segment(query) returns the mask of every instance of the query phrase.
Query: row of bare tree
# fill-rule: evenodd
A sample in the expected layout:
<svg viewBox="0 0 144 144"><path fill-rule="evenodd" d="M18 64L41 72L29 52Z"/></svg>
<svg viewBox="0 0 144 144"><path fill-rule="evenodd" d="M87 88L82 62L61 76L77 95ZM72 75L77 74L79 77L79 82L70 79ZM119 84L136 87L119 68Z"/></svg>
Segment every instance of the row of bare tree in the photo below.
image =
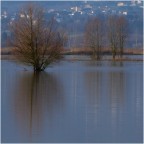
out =
<svg viewBox="0 0 144 144"><path fill-rule="evenodd" d="M63 47L67 40L67 36L66 35L63 31L59 30L55 23L54 19L52 19L48 21L44 18L44 10L34 5L28 5L20 12L21 16L17 20L13 22L11 28L13 35L12 43L14 47L14 52L19 61L28 65L33 66L34 71L42 71L50 64L60 59L61 57L61 52L63 48ZM120 54L121 58L123 54L123 49L126 38L126 19L123 17L113 17L115 16L108 18L108 26L107 28L110 45L113 57L114 60L117 52L118 47L119 49ZM86 27L86 31L85 33L87 45L93 50L93 57L98 60L100 60L102 56L102 52L104 32L103 31L104 27L103 21L99 18L93 18L87 23Z"/></svg>
<svg viewBox="0 0 144 144"><path fill-rule="evenodd" d="M99 17L95 17L93 18L86 24L85 39L87 47L89 47L92 49L93 53L92 57L97 60L100 60L102 57L102 51L104 44L104 38L106 34L109 41L109 47L111 48L111 52L114 60L117 54L119 54L122 59L123 53L124 45L126 41L127 36L128 24L126 18L122 16L110 16L107 20L106 22L102 21Z"/></svg>

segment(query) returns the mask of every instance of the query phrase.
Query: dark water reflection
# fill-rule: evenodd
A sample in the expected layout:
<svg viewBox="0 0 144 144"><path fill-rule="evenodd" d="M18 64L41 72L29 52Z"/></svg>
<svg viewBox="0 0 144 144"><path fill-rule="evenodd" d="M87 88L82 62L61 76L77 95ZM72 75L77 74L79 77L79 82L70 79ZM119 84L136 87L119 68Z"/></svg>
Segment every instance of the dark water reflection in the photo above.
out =
<svg viewBox="0 0 144 144"><path fill-rule="evenodd" d="M9 142L28 142L39 141L37 138L38 135L41 135L41 140L43 140L43 131L45 128L45 124L52 129L53 129L53 123L62 116L61 114L63 110L64 106L63 87L58 78L55 77L55 75L44 72L38 73L28 72L20 73L16 72L13 76L15 77L15 80L10 76L12 79L15 85L13 88L12 84L10 88L6 90L10 91L5 93L8 99L9 98L10 98L8 109L10 108L11 110L4 110L2 114L3 117L3 114L5 118L5 115L6 111L13 114L13 115L8 115L8 119L6 119L2 119L2 124L4 123L7 124L3 126L2 127L2 135L5 134L4 135L4 141ZM11 116L14 118L13 123L12 125L7 123L11 120ZM52 131L44 131L48 135L50 135ZM4 100L2 97L2 101L5 101L5 97ZM6 126L6 125L10 125L10 127ZM13 124L15 126L17 127L13 127ZM4 122L7 120L7 122L6 123ZM2 141L3 139L3 135L2 137Z"/></svg>
<svg viewBox="0 0 144 144"><path fill-rule="evenodd" d="M96 73L92 72L87 72L85 76L86 80L85 85L86 94L87 98L86 115L86 133L87 141L91 141L95 135L96 137L96 141L99 142L138 142L142 141L142 82L141 82L137 80L138 83L132 82L130 81L134 77L139 79L140 81L140 74L138 77L138 74L134 73L126 73L122 71L116 72L118 71L105 72L107 71L97 71ZM140 99L137 103L138 108L133 105L132 106L132 101L136 103L135 99ZM135 90L135 93L131 92ZM139 120L139 123L135 122ZM135 94L138 92L140 94ZM95 142L94 140L91 142ZM139 84L139 89L138 87Z"/></svg>
<svg viewBox="0 0 144 144"><path fill-rule="evenodd" d="M142 92L143 88L142 73L142 63L118 63L103 62L99 63L95 62L80 62L72 63L64 62L47 69L47 72L37 73L33 73L29 68L29 71L25 71L23 67L13 63L5 61L2 61L2 142L38 142L40 143L45 142L49 143L54 142L64 143L65 142L73 143L86 142L110 142L123 142L127 143L134 142L142 142L143 131L142 106L143 96Z"/></svg>
<svg viewBox="0 0 144 144"><path fill-rule="evenodd" d="M15 91L19 91L15 97L15 101L21 107L26 109L24 111L18 108L16 112L17 118L18 119L20 123L21 129L23 129L27 126L29 128L30 138L36 138L37 140L37 135L41 134L41 130L45 127L45 121L44 117L47 118L47 122L46 122L49 127L52 127L54 117L59 117L59 116L62 111L64 105L64 101L62 92L63 88L61 84L59 82L54 75L43 72L41 73L28 73L24 75L20 75L23 77L20 77L19 81L19 85ZM24 112L25 113L29 114L26 116L24 116ZM24 131L23 136L25 133Z"/></svg>

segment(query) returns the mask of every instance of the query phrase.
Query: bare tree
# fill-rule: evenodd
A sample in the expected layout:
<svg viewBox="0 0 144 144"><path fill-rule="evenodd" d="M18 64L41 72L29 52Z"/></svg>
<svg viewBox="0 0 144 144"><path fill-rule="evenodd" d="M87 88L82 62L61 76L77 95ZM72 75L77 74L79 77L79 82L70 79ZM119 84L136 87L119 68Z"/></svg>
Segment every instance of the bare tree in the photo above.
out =
<svg viewBox="0 0 144 144"><path fill-rule="evenodd" d="M103 35L103 28L101 19L97 17L96 17L92 19L86 24L86 28L85 35L86 45L92 49L93 53L93 58L97 60L100 60L102 55L101 54L102 45Z"/></svg>
<svg viewBox="0 0 144 144"><path fill-rule="evenodd" d="M119 51L121 59L123 55L123 53L124 45L126 41L128 30L127 32L128 28L128 24L126 18L124 16L120 16L119 18L118 16L117 23L117 27L118 41Z"/></svg>
<svg viewBox="0 0 144 144"><path fill-rule="evenodd" d="M109 38L110 47L112 51L112 54L114 60L117 52L118 46L118 40L117 25L117 17L115 16L110 16L108 19L108 28L107 26L108 32L108 40Z"/></svg>
<svg viewBox="0 0 144 144"><path fill-rule="evenodd" d="M58 60L62 57L61 53L63 46L66 41L66 36L64 32L58 31L54 18L48 21L44 18L44 10L41 8L35 5L28 5L18 14L20 15L16 21L12 24L11 28L14 38L12 41L12 43L14 47L14 52L18 60L23 63L28 65L33 66L34 71L42 71L50 64L57 61Z"/></svg>

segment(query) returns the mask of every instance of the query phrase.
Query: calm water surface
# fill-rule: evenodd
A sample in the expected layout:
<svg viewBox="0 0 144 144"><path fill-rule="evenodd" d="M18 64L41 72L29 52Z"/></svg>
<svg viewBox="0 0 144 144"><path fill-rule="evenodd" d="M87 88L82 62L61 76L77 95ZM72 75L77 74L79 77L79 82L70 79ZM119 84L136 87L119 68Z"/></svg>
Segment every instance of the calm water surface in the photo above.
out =
<svg viewBox="0 0 144 144"><path fill-rule="evenodd" d="M142 142L143 136L143 118L142 120L143 108L143 81L142 62L103 62L81 61L72 62L64 61L58 64L52 66L39 74L34 74L31 69L31 68L23 66L13 62L2 60L2 94L1 92L2 109L1 113L2 119L2 127L1 129L2 133L1 137L3 142L23 143L30 142L28 143L37 142L41 143L44 142L66 143L101 142L114 143L123 142L127 143L134 142Z"/></svg>

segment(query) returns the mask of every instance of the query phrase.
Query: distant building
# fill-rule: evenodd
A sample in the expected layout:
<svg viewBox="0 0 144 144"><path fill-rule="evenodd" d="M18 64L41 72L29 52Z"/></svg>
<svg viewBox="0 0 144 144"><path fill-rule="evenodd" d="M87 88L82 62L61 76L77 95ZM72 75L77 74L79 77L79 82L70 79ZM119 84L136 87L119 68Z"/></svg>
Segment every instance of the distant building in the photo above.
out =
<svg viewBox="0 0 144 144"><path fill-rule="evenodd" d="M81 10L81 8L76 6L77 7L71 7L71 11L72 10L75 12L77 12Z"/></svg>
<svg viewBox="0 0 144 144"><path fill-rule="evenodd" d="M74 16L74 13L70 13L69 16Z"/></svg>
<svg viewBox="0 0 144 144"><path fill-rule="evenodd" d="M120 2L116 5L119 6L124 6L124 3L122 2Z"/></svg>
<svg viewBox="0 0 144 144"><path fill-rule="evenodd" d="M5 10L2 15L1 14L2 18L7 18L7 12Z"/></svg>
<svg viewBox="0 0 144 144"><path fill-rule="evenodd" d="M125 11L124 10L123 15L127 15L127 12Z"/></svg>
<svg viewBox="0 0 144 144"><path fill-rule="evenodd" d="M50 9L49 8L48 13L52 13L56 10L53 9Z"/></svg>

